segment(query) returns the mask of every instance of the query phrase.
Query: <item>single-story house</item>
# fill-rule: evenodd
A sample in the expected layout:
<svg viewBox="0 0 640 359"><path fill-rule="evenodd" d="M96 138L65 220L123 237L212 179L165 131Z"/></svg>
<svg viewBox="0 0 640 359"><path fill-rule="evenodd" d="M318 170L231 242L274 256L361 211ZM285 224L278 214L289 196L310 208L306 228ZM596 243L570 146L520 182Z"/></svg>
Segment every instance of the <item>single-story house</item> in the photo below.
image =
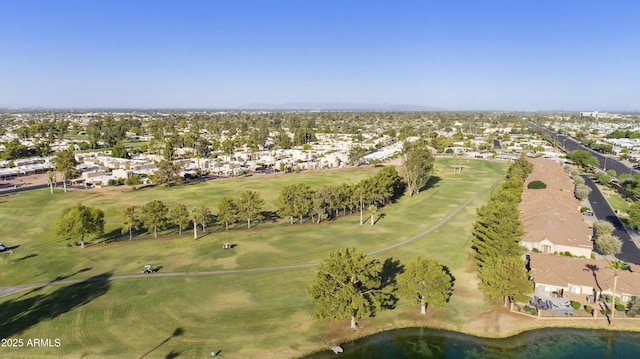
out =
<svg viewBox="0 0 640 359"><path fill-rule="evenodd" d="M615 289L615 295L620 298L622 302L629 302L635 297L640 297L640 265L629 264L629 269L617 270L611 269L607 260L601 260L587 259L537 253L528 253L530 274L535 284L535 295L550 295L554 293L562 293L566 297L583 301L588 297L590 301L598 300L602 294L613 295Z"/></svg>

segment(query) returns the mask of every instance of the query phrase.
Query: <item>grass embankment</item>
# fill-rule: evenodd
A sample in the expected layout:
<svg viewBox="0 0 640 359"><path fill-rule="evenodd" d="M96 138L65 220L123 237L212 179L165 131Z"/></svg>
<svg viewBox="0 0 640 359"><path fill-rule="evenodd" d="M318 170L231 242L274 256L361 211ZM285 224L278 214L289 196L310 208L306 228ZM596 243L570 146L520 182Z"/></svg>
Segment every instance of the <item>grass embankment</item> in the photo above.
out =
<svg viewBox="0 0 640 359"><path fill-rule="evenodd" d="M203 276L153 277L52 286L0 298L0 305L8 319L0 328L3 335L15 327L22 331L15 338L61 338L60 348L20 348L3 350L3 357L45 356L70 357L157 357L202 357L220 349L225 357L291 357L339 343L357 336L395 327L423 325L478 332L478 323L491 308L478 291L470 255L470 235L476 207L486 201L490 192L485 192L439 228L405 245L374 255L381 261L391 258L405 264L418 254L429 257L449 267L455 279L454 295L445 307L421 316L417 307L400 301L396 309L362 321L358 332L350 331L347 321L311 320L312 309L304 287L313 280L315 267ZM453 175L450 160L440 160L437 164L439 181L431 188L412 198L404 197L395 204L381 209L382 218L374 225L359 226L359 216L355 214L330 223L288 225L288 219L260 224L248 231L240 224L226 233L219 227L195 242L191 232L154 239L146 234L135 240L92 245L85 249L65 246L66 242L52 235L56 218L62 209L79 201L106 210L106 232L120 231L120 209L128 205L141 205L152 199L161 199L169 205L184 203L188 206L205 205L214 208L221 196L234 196L242 189L258 190L266 200L265 210L275 210L279 190L284 184L305 182L314 187L344 181L356 182L375 173L375 168L223 180L166 189L162 188L123 192L108 190L49 194L46 190L25 192L1 199L0 228L8 245L19 245L11 256L1 256L0 286L49 281L58 278L85 278L101 275L136 274L144 264L162 265L162 272L187 272L257 268L312 263L322 261L329 251L351 245L369 253L389 246L428 230L473 196L491 187L504 173L501 164L482 161L467 161L463 174ZM220 249L223 242L238 244L231 252Z"/></svg>

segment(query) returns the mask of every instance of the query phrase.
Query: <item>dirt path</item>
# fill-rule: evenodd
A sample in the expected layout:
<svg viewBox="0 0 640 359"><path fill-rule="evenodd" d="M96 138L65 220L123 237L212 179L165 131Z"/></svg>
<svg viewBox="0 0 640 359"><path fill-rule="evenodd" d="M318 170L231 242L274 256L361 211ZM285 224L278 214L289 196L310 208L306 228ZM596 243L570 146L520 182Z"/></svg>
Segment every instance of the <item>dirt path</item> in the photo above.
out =
<svg viewBox="0 0 640 359"><path fill-rule="evenodd" d="M214 271L186 272L155 273L151 274L136 274L86 278L82 279L70 279L5 287L0 288L0 297L14 293L30 289L34 289L52 285L73 284L88 281L98 281L122 279L130 279L150 277L166 277L189 276L217 275L266 271L304 268L317 266L321 263L306 263L281 266L254 268L232 270ZM402 246L419 238L437 229L446 223L479 196L493 189L499 182L499 181L488 188L475 194L449 214L433 226L418 234L395 244L367 253L371 255L377 254Z"/></svg>

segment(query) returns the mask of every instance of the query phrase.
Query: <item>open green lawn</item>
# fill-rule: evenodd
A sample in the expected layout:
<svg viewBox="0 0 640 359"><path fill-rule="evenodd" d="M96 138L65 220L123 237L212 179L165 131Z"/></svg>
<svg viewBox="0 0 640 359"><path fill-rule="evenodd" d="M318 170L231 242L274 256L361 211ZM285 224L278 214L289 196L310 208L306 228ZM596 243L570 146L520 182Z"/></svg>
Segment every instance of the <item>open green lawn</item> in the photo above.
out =
<svg viewBox="0 0 640 359"><path fill-rule="evenodd" d="M467 321L490 308L478 291L471 261L470 235L476 207L488 199L490 187L505 174L501 163L467 160L463 174L453 175L451 160L439 160L437 164L439 181L431 188L412 198L406 197L378 212L385 215L373 226L360 226L357 214L331 222L288 225L288 219L260 224L248 231L240 224L227 233L217 227L196 242L189 231L180 237L172 230L156 240L145 234L138 239L91 245L84 249L65 246L67 242L53 235L55 219L62 209L79 201L106 210L107 232L119 233L120 209L130 204L141 205L152 199L160 199L171 205L184 202L187 206L207 205L215 210L218 199L248 189L258 190L266 200L265 210L274 210L279 189L285 184L305 182L314 187L344 181L356 182L375 173L376 168L362 168L351 171L333 171L223 180L171 188L157 188L123 192L113 191L76 191L51 195L44 189L0 198L0 230L5 244L16 247L12 256L0 256L0 286L44 282L60 278L88 278L93 276L135 274L146 264L162 265L161 273L261 268L321 262L331 250L351 246L370 252L385 248L431 228L475 194L483 193L439 228L409 243L373 256L382 261L391 258L405 264L417 255L430 257L449 267L456 280L454 296L446 307L430 311L426 318L417 314L419 310L400 300L396 309L362 321L358 333L351 332L347 321L311 320L312 308L304 287L313 280L314 267L197 276L153 277L59 285L14 294L0 299L3 316L0 326L0 335L20 330L13 338L60 338L59 348L3 348L1 357L107 357L188 358L210 356L211 351L222 350L223 357L294 357L313 350L324 349L358 335L406 325L427 325L462 330ZM237 243L237 247L229 252L220 249L223 242Z"/></svg>
<svg viewBox="0 0 640 359"><path fill-rule="evenodd" d="M612 191L608 191L606 195L609 203L614 210L617 210L621 213L625 213L626 214L629 210L629 206L628 202L623 199L620 195Z"/></svg>

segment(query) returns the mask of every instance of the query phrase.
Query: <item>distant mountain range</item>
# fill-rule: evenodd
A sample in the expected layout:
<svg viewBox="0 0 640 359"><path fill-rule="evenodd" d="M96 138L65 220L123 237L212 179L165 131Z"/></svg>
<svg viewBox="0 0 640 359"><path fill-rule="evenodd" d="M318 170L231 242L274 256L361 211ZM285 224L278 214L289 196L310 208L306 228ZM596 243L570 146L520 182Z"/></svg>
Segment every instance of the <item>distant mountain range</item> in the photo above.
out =
<svg viewBox="0 0 640 359"><path fill-rule="evenodd" d="M277 105L272 104L256 103L239 106L238 109L267 110L316 110L329 111L333 110L340 111L411 111L442 111L442 109L435 107L417 105L399 104L393 104L383 103L379 104L361 103L343 103L339 102L325 103L288 102L283 104Z"/></svg>

